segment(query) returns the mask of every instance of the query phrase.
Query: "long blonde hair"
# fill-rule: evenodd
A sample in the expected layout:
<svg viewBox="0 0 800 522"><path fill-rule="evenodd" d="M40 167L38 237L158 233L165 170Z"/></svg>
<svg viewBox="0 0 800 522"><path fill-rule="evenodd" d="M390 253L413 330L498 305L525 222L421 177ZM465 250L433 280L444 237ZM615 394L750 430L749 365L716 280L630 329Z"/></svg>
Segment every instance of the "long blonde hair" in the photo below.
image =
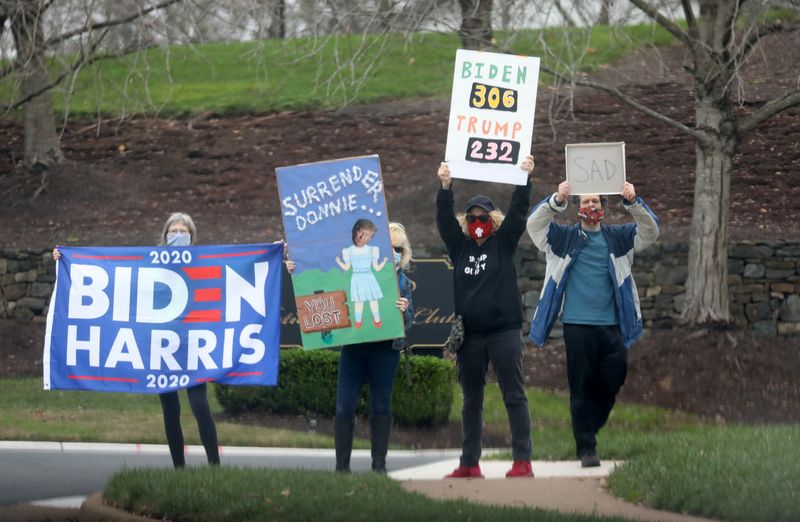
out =
<svg viewBox="0 0 800 522"><path fill-rule="evenodd" d="M404 227L403 225L397 222L389 222L389 229L392 247L400 247L403 249L401 256L400 266L403 270L407 270L412 259L412 249Z"/></svg>
<svg viewBox="0 0 800 522"><path fill-rule="evenodd" d="M492 231L492 235L495 234L502 224L505 218L504 213L496 208L488 213L493 223ZM465 236L469 237L469 233L468 224L466 218L466 213L463 213L456 216L459 224Z"/></svg>

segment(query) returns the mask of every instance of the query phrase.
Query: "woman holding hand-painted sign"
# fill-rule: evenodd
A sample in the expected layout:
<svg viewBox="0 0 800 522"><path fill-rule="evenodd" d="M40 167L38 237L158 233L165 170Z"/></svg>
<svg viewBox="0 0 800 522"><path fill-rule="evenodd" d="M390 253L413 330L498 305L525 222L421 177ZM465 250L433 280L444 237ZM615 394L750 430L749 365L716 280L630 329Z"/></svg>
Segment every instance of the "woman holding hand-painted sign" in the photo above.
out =
<svg viewBox="0 0 800 522"><path fill-rule="evenodd" d="M355 328L360 330L363 320L363 312L364 302L368 302L372 315L373 323L376 329L382 326L379 309L379 301L383 296L379 284L372 271L380 272L388 260L385 256L382 261L378 261L380 255L379 248L368 245L377 228L370 219L358 219L352 229L352 237L353 245L342 250L342 259L338 256L334 259L341 269L346 272L352 268L350 299L354 302L355 322Z"/></svg>
<svg viewBox="0 0 800 522"><path fill-rule="evenodd" d="M467 203L463 214L455 217L450 168L442 162L437 172L441 185L436 197L437 208L436 223L454 267L455 312L462 317L465 334L463 342L456 355L459 382L463 392L462 425L462 453L459 466L445 478L483 478L479 464L482 442L482 414L485 380L488 364L492 363L503 397L509 420L512 438L513 467L506 473L506 477L533 477L531 462L531 426L522 367L522 306L514 259L519 241L525 229L531 194L531 177L534 167L533 157L528 155L520 166L528 173L527 184L515 187L507 215L498 210L490 198L483 195L474 196Z"/></svg>
<svg viewBox="0 0 800 522"><path fill-rule="evenodd" d="M372 470L379 473L386 473L386 457L392 422L391 401L394 380L405 338L348 345L342 349L339 363L334 431L336 459L336 471L349 472L357 402L365 379L369 382ZM401 294L395 305L403 313L406 330L410 327L414 317L412 304L411 283L405 273L412 257L412 250L403 226L398 223L390 223L389 228L398 287ZM344 271L347 263L354 269L351 297L358 305L357 296L363 301L377 302L382 296L376 280L373 286L365 275L364 280L355 282L357 266L368 272L371 266L379 271L388 260L377 263L378 253L373 252L362 256L363 260L357 260L358 256L351 253L343 262L337 257L337 261ZM370 220L360 219L353 228L353 239L356 249L366 246L377 228ZM376 327L380 327L380 317L375 318L377 306L372 310ZM361 318L358 307L356 313L356 327L360 326ZM371 270L368 276L375 280Z"/></svg>

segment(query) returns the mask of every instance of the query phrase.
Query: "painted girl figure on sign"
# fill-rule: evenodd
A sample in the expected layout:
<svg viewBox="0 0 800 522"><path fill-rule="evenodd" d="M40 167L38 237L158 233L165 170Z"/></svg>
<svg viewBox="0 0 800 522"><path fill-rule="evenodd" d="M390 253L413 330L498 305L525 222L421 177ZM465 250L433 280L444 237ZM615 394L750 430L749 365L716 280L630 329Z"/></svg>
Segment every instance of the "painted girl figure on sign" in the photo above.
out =
<svg viewBox="0 0 800 522"><path fill-rule="evenodd" d="M380 255L379 248L367 245L377 229L376 225L368 219L363 218L356 221L352 229L352 237L353 245L343 249L341 259L338 255L334 260L344 272L352 268L350 299L354 302L355 322L355 329L362 328L364 302L368 302L372 314L373 323L376 328L381 328L381 320L378 301L383 298L383 294L372 270L379 272L389 259L385 256L382 261L378 262Z"/></svg>

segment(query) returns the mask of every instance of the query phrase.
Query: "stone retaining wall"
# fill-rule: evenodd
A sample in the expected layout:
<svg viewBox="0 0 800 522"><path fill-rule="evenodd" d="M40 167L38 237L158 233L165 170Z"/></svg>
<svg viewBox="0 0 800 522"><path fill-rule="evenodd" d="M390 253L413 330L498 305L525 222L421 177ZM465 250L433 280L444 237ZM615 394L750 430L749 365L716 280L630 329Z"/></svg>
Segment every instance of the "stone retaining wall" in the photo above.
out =
<svg viewBox="0 0 800 522"><path fill-rule="evenodd" d="M747 241L734 244L730 248L728 264L729 272L728 281L732 316L739 327L753 330L764 335L777 336L800 335L800 241ZM659 242L636 255L633 272L638 288L645 329L668 329L678 325L684 297L688 249L684 242ZM41 321L45 318L55 276L55 267L50 250L7 250L0 250L0 316ZM517 266L526 318L531 318L536 306L545 270L545 258L531 243L523 243L520 247ZM438 257L443 255L441 247L437 245L432 247L414 246L417 257ZM559 336L561 331L557 325L552 335Z"/></svg>
<svg viewBox="0 0 800 522"><path fill-rule="evenodd" d="M47 308L55 280L55 263L52 258L52 249L42 250L17 250L8 249L0 251L0 317L6 317L44 321L47 313Z"/></svg>

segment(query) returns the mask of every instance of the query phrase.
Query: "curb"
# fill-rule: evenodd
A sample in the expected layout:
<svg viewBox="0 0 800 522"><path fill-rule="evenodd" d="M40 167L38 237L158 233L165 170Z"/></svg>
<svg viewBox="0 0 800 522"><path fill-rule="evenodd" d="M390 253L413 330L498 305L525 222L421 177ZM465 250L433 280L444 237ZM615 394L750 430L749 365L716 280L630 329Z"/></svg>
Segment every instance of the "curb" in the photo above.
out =
<svg viewBox="0 0 800 522"><path fill-rule="evenodd" d="M91 495L82 503L78 515L79 522L151 522L156 519L135 515L120 509L104 504L101 491Z"/></svg>

